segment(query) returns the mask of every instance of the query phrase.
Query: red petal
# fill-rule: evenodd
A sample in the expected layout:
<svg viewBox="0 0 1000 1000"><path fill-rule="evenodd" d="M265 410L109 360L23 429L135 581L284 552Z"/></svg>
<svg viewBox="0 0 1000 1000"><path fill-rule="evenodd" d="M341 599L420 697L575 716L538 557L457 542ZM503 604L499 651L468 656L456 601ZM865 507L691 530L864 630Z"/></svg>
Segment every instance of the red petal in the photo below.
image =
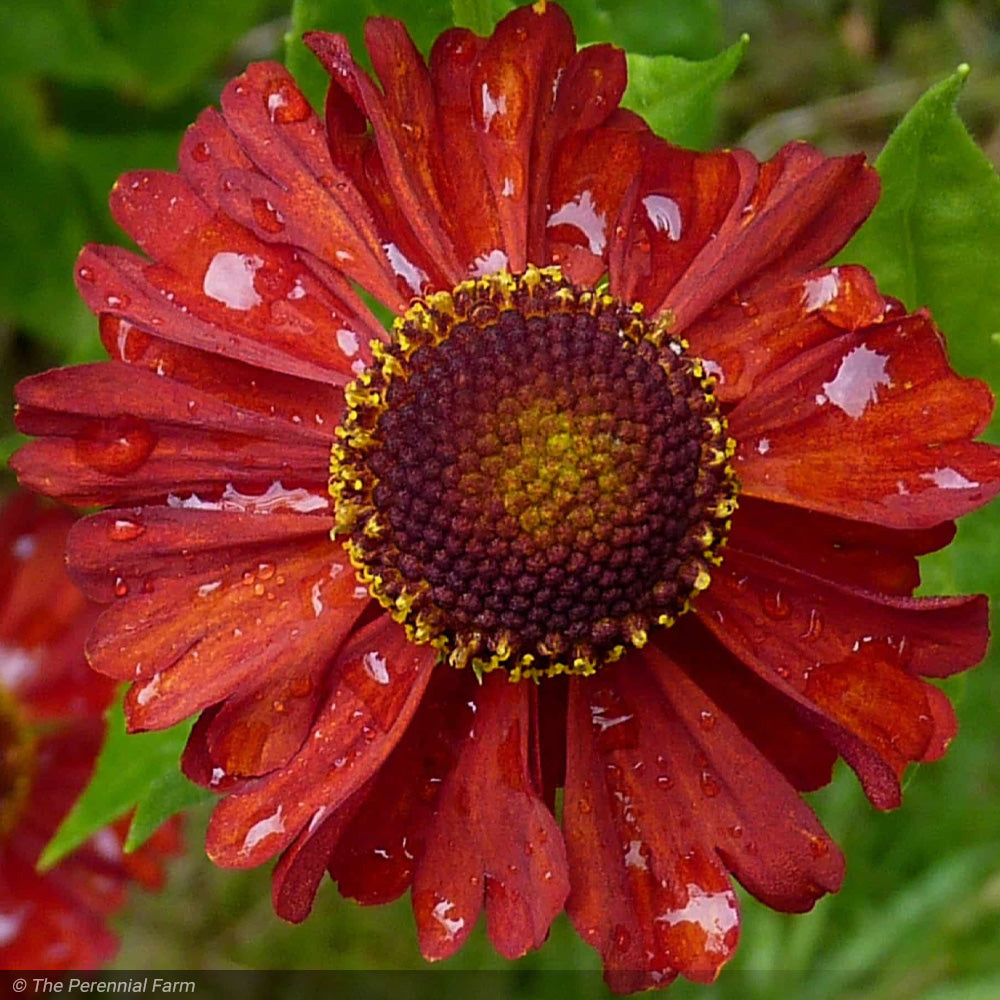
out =
<svg viewBox="0 0 1000 1000"><path fill-rule="evenodd" d="M220 203L226 212L266 241L296 245L335 265L391 309L404 305L369 208L348 177L331 161L322 126L285 68L275 63L254 64L224 88L221 100L225 121L259 172L242 169L222 173Z"/></svg>
<svg viewBox="0 0 1000 1000"><path fill-rule="evenodd" d="M473 721L479 687L471 673L441 668L434 671L419 708L405 735L381 768L364 803L342 837L330 861L330 871L342 894L367 905L389 902L403 893L410 885L417 859L423 856L427 829L437 813L442 783L453 768L463 742Z"/></svg>
<svg viewBox="0 0 1000 1000"><path fill-rule="evenodd" d="M748 292L763 289L785 276L804 273L827 262L845 244L874 207L879 191L878 176L861 155L829 159L803 143L788 144L761 168L750 200L734 205L717 234L668 293L659 307L674 313L678 331L736 287Z"/></svg>
<svg viewBox="0 0 1000 1000"><path fill-rule="evenodd" d="M941 338L925 312L840 337L806 352L760 382L730 416L730 430L739 443L735 464L745 491L751 495L897 528L925 528L978 508L1000 490L1000 454L995 447L970 441L986 427L994 400L985 383L957 376L949 367Z"/></svg>
<svg viewBox="0 0 1000 1000"><path fill-rule="evenodd" d="M553 168L548 198L546 258L563 265L572 280L592 284L605 273L609 246L619 210L639 164L642 141L637 132L601 128L575 134L562 142Z"/></svg>
<svg viewBox="0 0 1000 1000"><path fill-rule="evenodd" d="M982 659L987 639L987 605L984 598L944 598L910 599L866 593L820 579L729 546L723 567L713 572L713 583L695 606L699 617L738 658L780 691L808 710L816 725L856 771L873 803L883 809L899 804L899 777L909 761L926 760L931 747L954 734L951 719L939 730L932 701L936 690L912 675L918 673L941 676L967 668Z"/></svg>
<svg viewBox="0 0 1000 1000"><path fill-rule="evenodd" d="M544 943L552 919L562 910L568 890L565 851L557 824L531 784L528 767L529 703L527 687L510 683L503 674L488 675L477 698L475 717L454 769L445 779L437 801L434 822L427 831L425 853L417 860L413 883L413 904L421 950L429 960L442 959L457 951L473 927L485 902L488 935L499 954L511 960Z"/></svg>
<svg viewBox="0 0 1000 1000"><path fill-rule="evenodd" d="M306 744L284 769L248 782L217 805L207 832L206 847L209 856L220 866L249 869L287 847L308 824L330 814L374 775L405 731L426 687L436 654L433 647L412 645L401 628L384 615L357 633L339 655L333 669L331 691Z"/></svg>
<svg viewBox="0 0 1000 1000"><path fill-rule="evenodd" d="M809 909L820 894L838 888L843 873L843 858L788 783L686 674L662 654L651 650L584 682L571 682L568 755L564 821L573 887L566 909L583 938L601 951L610 985L621 992L668 982L678 973L710 983L735 950L739 925L738 904L725 870L730 868L750 891L773 907L796 911Z"/></svg>
<svg viewBox="0 0 1000 1000"><path fill-rule="evenodd" d="M276 347L292 357L323 366L342 374L341 382L352 376L360 348L363 361L371 360L367 350L370 337L381 330L343 277L328 288L292 248L266 243L201 202L182 177L164 172L146 171L123 175L116 184L110 200L113 216L155 262L144 269L145 278L173 305L176 319L184 323L186 313L245 338ZM79 282L95 312L109 309L108 300L93 283ZM343 346L353 335L355 351L348 355Z"/></svg>
<svg viewBox="0 0 1000 1000"><path fill-rule="evenodd" d="M265 486L281 478L323 483L328 465L329 431L299 419L299 423L228 405L214 395L137 367L111 362L56 370L23 380L17 388L18 426L26 433L47 436L24 447L12 464L24 481L77 504L112 503L168 494L175 489L205 490L231 482Z"/></svg>
<svg viewBox="0 0 1000 1000"><path fill-rule="evenodd" d="M117 941L106 927L103 916L91 910L50 876L39 875L28 862L12 857L6 849L0 849L0 910L11 923L0 949L0 967L5 969L86 970L99 968L111 959L117 949Z"/></svg>
<svg viewBox="0 0 1000 1000"><path fill-rule="evenodd" d="M151 573L153 592L117 602L98 619L87 650L94 669L123 680L136 680L125 703L131 729L162 728L238 692L252 692L281 675L294 684L301 676L313 676L327 663L369 600L367 592L359 593L345 553L326 538L310 544L302 542L249 555L236 548L222 555L213 569L181 578L159 580ZM297 697L309 698L311 692L302 688Z"/></svg>
<svg viewBox="0 0 1000 1000"><path fill-rule="evenodd" d="M472 273L481 275L507 266L508 260L494 196L486 169L478 154L476 129L472 112L471 73L486 41L466 29L454 28L443 33L434 44L430 57L430 71L437 113L440 147L449 151L448 159L440 163L437 182L444 208L444 220L452 220L451 237L460 258Z"/></svg>
<svg viewBox="0 0 1000 1000"><path fill-rule="evenodd" d="M557 84L575 54L575 38L569 18L559 6L553 3L518 7L499 23L477 57L471 76L471 108L478 147L495 201L510 272L522 272L528 262L529 195L531 191L532 152L534 136L556 104Z"/></svg>
<svg viewBox="0 0 1000 1000"><path fill-rule="evenodd" d="M695 616L687 616L671 629L654 633L656 648L681 665L719 708L784 776L798 791L813 791L829 783L839 753L800 713L796 704L745 666L699 624ZM703 720L709 726L714 725L714 717Z"/></svg>
<svg viewBox="0 0 1000 1000"><path fill-rule="evenodd" d="M150 335L127 321L106 313L100 316L100 333L103 344L114 359L144 368L162 377L171 378L211 395L235 408L253 411L264 416L276 418L278 426L307 424L315 429L324 428L329 436L346 409L340 385L317 382L246 364ZM357 356L354 343L343 339L352 357Z"/></svg>
<svg viewBox="0 0 1000 1000"><path fill-rule="evenodd" d="M871 275L861 267L843 266L822 269L768 288L754 298L719 304L684 331L692 353L707 360L711 371L718 379L716 393L723 403L739 402L760 379L809 348L842 334L843 330L853 330L882 321L888 303L878 292Z"/></svg>
<svg viewBox="0 0 1000 1000"><path fill-rule="evenodd" d="M450 251L442 255L441 229L444 219L424 219L427 214L422 208L415 213L402 207L395 192L394 184L380 150L380 139L391 146L390 157L398 170L402 149L395 144L397 134L405 145L411 141L420 143L422 159L426 162L428 136L437 134L433 124L408 119L392 120L382 96L365 73L355 62L345 36L322 32L309 32L303 38L332 76L326 99L327 140L333 163L349 177L371 210L384 249L391 249L390 265L396 273L397 285L405 299L419 293L428 280L437 287L451 286L430 248L436 245L442 260L451 261ZM436 236L426 247L414 233L414 222L432 230ZM400 61L418 59L408 38L403 38ZM410 69L419 79L427 76L422 63L413 62ZM370 106L378 126L370 131L366 103ZM404 176L402 183L408 196L412 196L412 187ZM388 86L396 86L395 76L404 74L390 74ZM437 149L436 143L429 151L433 157Z"/></svg>
<svg viewBox="0 0 1000 1000"><path fill-rule="evenodd" d="M257 511L186 509L155 506L103 511L75 522L66 542L66 557L74 580L91 599L106 603L121 595L116 590L134 594L154 589L168 579L186 581L237 562L240 570L264 562L266 553L277 548L312 547L328 539L333 520L330 516L296 513L286 503L263 504Z"/></svg>
<svg viewBox="0 0 1000 1000"><path fill-rule="evenodd" d="M650 311L659 307L665 295L700 255L716 255L714 244L725 221L737 217L753 189L759 165L748 153L697 153L673 146L650 133L643 122L626 120L619 125L639 135L642 144L640 173L620 210L610 256L611 292L629 301L641 301Z"/></svg>
<svg viewBox="0 0 1000 1000"><path fill-rule="evenodd" d="M624 157L608 148L621 133L611 129L598 129L617 108L625 89L627 78L625 54L611 45L594 45L575 52L562 73L557 73L551 100L542 99L534 131L531 159L528 248L529 260L553 260L546 252L548 240L546 230L550 212L558 205L568 203L580 204L593 171L592 201L606 205L605 213L612 226L618 214L620 201L639 165L634 156ZM565 179L562 185L570 194L562 201L553 190L556 175L552 167L557 160L567 163L567 136L577 140L569 146L579 151L581 133L587 133L590 150L600 151L574 180ZM601 268L594 267L598 278L606 271L606 252L602 252ZM582 282L583 278L570 274L572 280ZM609 194L618 191L618 198Z"/></svg>
<svg viewBox="0 0 1000 1000"><path fill-rule="evenodd" d="M299 923L309 915L320 882L327 869L330 857L346 826L353 818L366 794L368 786L363 786L332 814L315 825L311 823L283 853L272 874L272 903L277 915L293 923Z"/></svg>
<svg viewBox="0 0 1000 1000"><path fill-rule="evenodd" d="M734 547L791 565L827 580L857 589L909 596L920 583L919 565L916 557L943 548L955 535L954 523L946 522L931 528L916 530L897 530L743 496L740 500L738 515L734 517L730 542Z"/></svg>
<svg viewBox="0 0 1000 1000"><path fill-rule="evenodd" d="M90 245L83 250L77 263L77 288L94 313L112 313L155 336L258 367L324 383L344 384L352 375L356 351L350 351L337 341L338 324L330 324L328 338L313 345L303 334L304 326L295 326L294 300L281 299L278 320L272 331L270 309L257 289L258 273L277 278L279 291L286 283L289 272L265 270L263 256L247 252L223 259L218 294L223 295L222 280L237 281L242 299L236 299L236 292L226 292L231 301L247 305L248 309L230 308L201 294L211 261L206 263L200 279L187 279L186 286L176 274L120 247ZM176 301L178 293L200 303L206 319ZM294 280L286 287L296 295ZM317 282L309 285L319 295ZM358 333L359 351L364 337ZM255 306L255 295L262 303Z"/></svg>

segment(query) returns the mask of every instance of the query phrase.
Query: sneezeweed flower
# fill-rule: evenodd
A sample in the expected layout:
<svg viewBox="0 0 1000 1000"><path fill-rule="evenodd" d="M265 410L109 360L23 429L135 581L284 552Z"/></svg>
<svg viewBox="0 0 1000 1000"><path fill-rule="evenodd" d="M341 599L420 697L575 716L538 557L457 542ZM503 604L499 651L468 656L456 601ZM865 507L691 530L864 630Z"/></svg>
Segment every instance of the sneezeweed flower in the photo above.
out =
<svg viewBox="0 0 1000 1000"><path fill-rule="evenodd" d="M252 65L187 132L177 173L132 172L114 187L111 210L146 256L102 245L84 249L76 274L113 360L32 377L18 388L18 426L39 437L13 460L24 483L75 504L113 507L79 522L68 540L71 571L92 598L110 603L90 637L92 666L133 684L125 705L132 730L156 729L199 715L183 760L188 775L223 795L207 833L207 853L222 866L249 868L276 856L274 908L289 921L305 918L324 871L360 903L384 903L410 889L421 950L433 960L456 952L483 911L496 950L512 959L541 944L563 907L622 992L686 977L710 982L736 948L740 915L730 876L772 908L802 912L842 882L844 859L798 793L825 785L840 754L878 808L896 807L906 765L939 757L956 730L949 700L930 682L978 663L988 640L984 597L914 598L918 556L948 543L955 520L1000 490L998 451L976 441L993 407L984 384L954 375L929 314L906 314L859 266L826 266L875 205L879 179L861 156L831 158L794 143L763 165L741 150L699 154L672 146L618 105L626 83L624 55L609 45L579 49L561 8L543 1L509 14L488 39L457 28L440 36L426 66L397 20L370 20L365 37L381 88L355 63L342 36L316 32L305 39L332 76L323 119L316 116L281 65ZM356 292L359 285L398 316L387 335Z"/></svg>
<svg viewBox="0 0 1000 1000"><path fill-rule="evenodd" d="M126 887L132 880L152 889L162 884L164 857L180 849L176 826L166 825L139 852L123 854L127 821L102 830L51 870L36 872L36 861L88 781L104 735L103 713L114 693L114 683L88 669L82 648L97 611L66 577L62 558L71 517L66 511L44 509L36 499L22 494L0 505L0 967L7 969L92 969L109 960L116 950L116 938L107 925L108 917L124 904Z"/></svg>

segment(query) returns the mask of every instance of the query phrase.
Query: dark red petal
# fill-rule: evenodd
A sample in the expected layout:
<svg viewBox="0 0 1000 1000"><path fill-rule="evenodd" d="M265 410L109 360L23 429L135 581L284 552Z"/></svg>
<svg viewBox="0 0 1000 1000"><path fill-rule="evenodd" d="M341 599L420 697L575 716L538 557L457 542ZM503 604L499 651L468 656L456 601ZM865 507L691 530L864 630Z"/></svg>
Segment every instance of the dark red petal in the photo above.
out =
<svg viewBox="0 0 1000 1000"><path fill-rule="evenodd" d="M322 126L286 69L275 63L254 64L224 88L221 101L226 122L257 170L235 169L223 173L220 180L220 203L224 210L267 242L289 243L332 263L391 309L402 305L391 268L368 206L348 177L331 161Z"/></svg>
<svg viewBox="0 0 1000 1000"><path fill-rule="evenodd" d="M700 619L740 660L810 713L816 725L856 771L873 803L883 809L899 804L899 777L909 762L923 760L954 733L953 719L939 719L933 701L939 693L913 674L947 675L977 663L984 655L987 638L987 605L984 598L939 598L911 599L866 593L814 577L786 565L729 547L722 567L714 571L712 584L695 606Z"/></svg>
<svg viewBox="0 0 1000 1000"><path fill-rule="evenodd" d="M278 427L288 423L325 429L328 436L344 414L345 404L341 387L327 382L322 383L250 365L151 335L121 318L105 313L100 316L100 333L103 344L113 359L143 368L210 394L233 407L277 419ZM345 352L356 359L361 346L344 336Z"/></svg>
<svg viewBox="0 0 1000 1000"><path fill-rule="evenodd" d="M367 792L368 786L364 785L331 815L309 824L283 853L272 874L272 904L277 915L293 923L299 923L309 915L320 883L327 870L330 857L342 835L345 828L355 815Z"/></svg>
<svg viewBox="0 0 1000 1000"><path fill-rule="evenodd" d="M197 576L237 564L239 572L259 566L268 551L290 547L311 547L328 538L333 516L295 512L295 495L288 495L284 504L279 497L258 507L239 510L231 500L223 503L220 510L158 506L106 510L75 522L66 542L66 556L72 577L90 599L107 603L120 596L121 589L134 595L171 580L190 581ZM330 550L331 558L338 554L336 549Z"/></svg>
<svg viewBox="0 0 1000 1000"><path fill-rule="evenodd" d="M614 129L598 129L616 109L625 89L627 74L624 52L610 45L594 45L578 51L570 58L564 72L557 73L550 101L543 96L535 126L531 156L528 244L528 258L534 261L551 260L546 249L549 242L546 231L550 213L560 204L581 204L589 181L596 185L591 191L592 201L603 205L611 226L616 221L620 201L638 167L637 159L612 153L608 146L615 136ZM566 141L569 136L578 139L583 132L588 134L592 155L588 166L573 181L564 179L561 186L570 192L562 202L553 190L553 168L557 159L567 164ZM607 266L602 262L596 276L602 276ZM570 273L571 280L580 282L584 279ZM614 201L609 195L616 190L619 197ZM581 144L578 140L571 145L578 150ZM604 260L609 231L605 236Z"/></svg>
<svg viewBox="0 0 1000 1000"><path fill-rule="evenodd" d="M404 732L423 695L436 655L434 647L412 645L401 628L384 615L354 635L336 659L329 696L304 747L285 767L272 774L246 783L217 806L207 832L206 848L210 857L222 867L247 868L256 866L288 846L303 829L337 809L377 771Z"/></svg>
<svg viewBox="0 0 1000 1000"><path fill-rule="evenodd" d="M507 266L508 260L495 199L486 169L478 154L477 134L472 111L471 73L485 40L465 29L453 28L440 35L431 51L429 66L437 114L440 147L450 152L438 165L437 183L444 206L444 220L450 223L451 238L459 256L470 272L479 275L493 272Z"/></svg>
<svg viewBox="0 0 1000 1000"><path fill-rule="evenodd" d="M355 61L345 36L320 32L308 32L303 39L331 75L325 109L327 140L332 161L352 182L368 206L397 279L397 286L405 299L420 292L428 281L437 287L451 286L429 246L425 246L415 234L415 226L429 227L437 235L433 243L441 250L440 228L445 222L444 218L424 219L427 213L420 209L415 215L400 204L380 148L379 139L391 145L390 157L398 169L402 153L393 136L402 133L404 143L420 129L420 142L426 144L428 135L437 135L434 126L408 120L391 121L384 99ZM371 105L378 127L370 130L366 102ZM412 46L406 38L404 57L413 58ZM412 197L412 186L404 176L402 182L405 192ZM421 64L415 71L419 77L426 77L426 71ZM436 146L429 151L435 159Z"/></svg>
<svg viewBox="0 0 1000 1000"><path fill-rule="evenodd" d="M547 233L545 258L562 265L571 280L592 285L607 269L606 261L619 209L640 162L642 139L636 132L598 128L576 133L562 142L553 167L548 196L549 210L546 214Z"/></svg>
<svg viewBox="0 0 1000 1000"><path fill-rule="evenodd" d="M700 255L717 257L715 243L725 221L737 217L751 194L759 166L749 153L698 153L673 146L650 133L642 121L616 117L615 126L632 132L641 142L641 168L617 218L610 255L611 292L630 301L640 301L650 310L656 310L670 289Z"/></svg>
<svg viewBox="0 0 1000 1000"><path fill-rule="evenodd" d="M117 222L155 262L144 269L145 278L172 304L179 315L187 313L245 338L274 346L294 358L312 362L351 377L359 346L366 362L368 341L381 329L346 280L339 275L328 285L311 270L303 256L291 248L265 242L202 202L182 176L156 171L140 171L121 176L111 194L110 207ZM80 282L94 311L108 310L107 300L92 283ZM348 355L342 344L351 333L358 344L353 355Z"/></svg>
<svg viewBox="0 0 1000 1000"><path fill-rule="evenodd" d="M545 942L552 919L562 910L569 888L565 850L557 823L532 786L528 767L529 705L528 690L499 672L487 676L475 700L475 716L453 770L446 777L436 802L436 815L426 834L425 852L416 862L413 884L413 904L422 954L432 960L444 958L456 952L471 931L485 902L487 929L492 944L503 957L514 959Z"/></svg>
<svg viewBox="0 0 1000 1000"><path fill-rule="evenodd" d="M681 669L661 652L650 649L591 679L571 682L566 794L563 820L571 869L572 891L566 909L583 938L601 951L610 986L622 992L669 982L677 973L710 983L735 950L739 923L738 903L725 871L731 869L749 890L771 906L792 911L808 910L819 896L840 886L844 861L815 818L778 771Z"/></svg>
<svg viewBox="0 0 1000 1000"><path fill-rule="evenodd" d="M470 98L477 143L495 201L510 272L522 272L528 262L529 197L531 192L532 148L536 132L556 104L558 82L575 54L575 37L569 18L557 4L536 4L515 9L500 22L475 59L470 82Z"/></svg>
<svg viewBox="0 0 1000 1000"><path fill-rule="evenodd" d="M389 902L403 893L410 885L417 859L423 855L427 829L436 815L442 783L454 767L459 751L473 722L479 687L472 673L440 668L434 671L416 715L401 740L373 780L371 790L331 856L329 869L342 894L368 905Z"/></svg>
<svg viewBox="0 0 1000 1000"><path fill-rule="evenodd" d="M111 362L55 370L23 380L17 388L17 425L26 433L46 436L26 446L11 464L24 481L41 490L77 504L112 503L163 495L179 489L204 490L230 483L267 485L279 479L324 483L328 466L329 430L299 419L299 423L228 405L213 394L134 366Z"/></svg>
<svg viewBox="0 0 1000 1000"><path fill-rule="evenodd" d="M866 164L863 155L829 159L804 143L788 144L760 169L753 193L747 202L734 204L714 239L709 242L657 307L673 313L678 332L735 288L748 292L764 288L787 275L801 274L827 262L848 240L870 212L878 198L879 182L876 172Z"/></svg>
<svg viewBox="0 0 1000 1000"><path fill-rule="evenodd" d="M251 692L282 676L294 684L303 674L312 677L328 662L369 600L366 590L359 593L346 554L324 537L310 544L303 541L249 555L237 549L221 554L215 568L183 578L150 579L152 591L116 602L97 621L88 646L88 657L96 670L119 679L136 681L126 700L126 712L132 729L162 728L238 692ZM310 698L311 692L303 688L297 697ZM276 726L282 713L275 712Z"/></svg>
<svg viewBox="0 0 1000 1000"><path fill-rule="evenodd" d="M879 293L870 274L858 266L841 266L814 271L770 287L749 299L736 295L737 302L723 301L696 321L684 332L693 354L706 360L711 373L717 376L716 394L723 403L733 403L743 399L760 379L809 348L842 334L844 330L853 330L882 321L888 304Z"/></svg>
<svg viewBox="0 0 1000 1000"><path fill-rule="evenodd" d="M739 514L734 517L730 542L735 548L756 553L848 587L909 597L920 582L919 565L916 557L945 547L954 537L955 527L952 521L920 530L897 530L744 496L739 501Z"/></svg>
<svg viewBox="0 0 1000 1000"><path fill-rule="evenodd" d="M686 616L671 629L655 632L651 638L656 647L684 669L718 707L784 776L798 791L812 791L829 783L839 753L798 710L798 706L740 662L693 616ZM708 726L714 725L714 717L703 719Z"/></svg>
<svg viewBox="0 0 1000 1000"><path fill-rule="evenodd" d="M977 509L1000 490L1000 452L991 446L970 441L987 426L994 399L984 382L959 377L950 369L940 335L924 312L842 336L806 352L761 381L730 414L730 430L739 443L735 466L745 491L750 495L896 528L925 528Z"/></svg>
<svg viewBox="0 0 1000 1000"><path fill-rule="evenodd" d="M203 318L176 301L177 293L197 296L197 285L188 280L185 293L177 275L119 247L88 245L80 254L76 270L78 290L94 313L111 313L155 336L261 368L327 384L344 384L352 376L357 357L337 341L338 325L330 324L327 339L313 344L291 325L271 327L266 305L256 285L258 271L263 269L263 258L253 254L237 254L227 265L242 283L240 293L249 310L227 308L221 301L213 305L208 296L200 296L207 318ZM285 315L290 318L294 301L286 301ZM254 305L253 296L261 297L261 305ZM357 332L359 350L364 338ZM240 321L239 316L245 312L250 318ZM262 260L261 269L256 269L256 260ZM205 270L200 282L203 293ZM345 322L344 329L356 333ZM288 290L294 290L294 279Z"/></svg>

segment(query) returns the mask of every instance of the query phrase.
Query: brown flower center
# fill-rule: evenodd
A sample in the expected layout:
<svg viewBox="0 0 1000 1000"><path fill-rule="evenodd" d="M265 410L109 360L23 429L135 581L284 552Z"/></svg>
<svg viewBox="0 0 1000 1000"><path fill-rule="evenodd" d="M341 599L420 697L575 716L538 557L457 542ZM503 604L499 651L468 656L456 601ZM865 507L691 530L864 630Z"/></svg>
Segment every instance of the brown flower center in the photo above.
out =
<svg viewBox="0 0 1000 1000"><path fill-rule="evenodd" d="M34 741L14 696L0 684L0 841L14 829L22 815L30 785L34 759Z"/></svg>
<svg viewBox="0 0 1000 1000"><path fill-rule="evenodd" d="M670 625L708 581L735 504L736 484L728 461L733 449L702 364L684 353L686 345L668 336L665 322L644 323L640 307L629 307L608 295L572 287L556 269L529 269L523 276L493 275L420 300L395 323L391 345L376 349L376 365L346 389L348 409L332 453L331 492L336 501L336 534L344 534L359 576L376 599L406 626L414 642L433 642L452 665L509 669L512 678L564 672L588 673L621 655L627 643L642 646L653 624Z"/></svg>

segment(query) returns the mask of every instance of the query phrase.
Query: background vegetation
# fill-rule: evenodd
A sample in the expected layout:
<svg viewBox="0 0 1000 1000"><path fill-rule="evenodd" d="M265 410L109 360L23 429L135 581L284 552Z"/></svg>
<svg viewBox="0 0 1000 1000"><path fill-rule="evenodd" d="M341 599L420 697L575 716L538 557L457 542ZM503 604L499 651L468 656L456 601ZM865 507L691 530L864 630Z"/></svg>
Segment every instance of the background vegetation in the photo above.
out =
<svg viewBox="0 0 1000 1000"><path fill-rule="evenodd" d="M426 44L453 16L450 3L432 0L417 5L353 0L297 0L292 14L283 0L0 0L0 464L18 444L9 407L12 385L25 373L101 355L94 321L72 289L72 263L82 242L119 240L104 204L111 183L126 168L172 167L181 131L248 60L283 56L286 31L319 24L358 37L365 12L404 9L419 42ZM787 996L876 1000L993 1000L1000 992L1000 668L995 652L988 664L947 686L960 711L961 732L944 761L911 774L902 810L886 815L873 812L846 768L813 804L848 856L848 875L844 890L801 918L777 915L745 898L742 947L711 993L721 998ZM1000 163L1000 7L995 0L733 0L570 0L583 41L610 39L637 53L707 60L748 32L752 39L734 76L717 94L715 115L700 122L695 141L747 146L763 158L790 138L808 138L831 154L863 147L874 159L895 124L927 88L966 61L973 67L959 107L974 137L994 165ZM203 809L189 820L190 855L175 865L168 889L162 896L137 898L119 921L123 939L119 968L422 969L407 901L371 911L344 901L327 884L310 921L295 929L273 917L266 871L239 874L215 870L200 851ZM469 945L442 968L498 971L476 994L604 996L597 958L560 919L546 947L512 966L494 957L480 928ZM913 294L939 308L958 368L1000 385L996 314L951 289L942 293L931 275ZM989 510L964 525L956 546L926 564L925 578L932 592L983 590L1000 594L1000 518ZM431 973L390 983L393 995L438 996L443 982ZM981 270L998 286L995 227L982 233ZM319 79L293 46L292 63L314 95ZM913 139L932 147L955 124L941 121ZM705 988L678 982L673 998L705 994ZM569 981L544 970L577 970ZM13 486L9 473L0 472L0 490ZM475 3L467 5L471 18L487 16ZM891 238L891 217L883 222L882 242ZM897 160L921 150L903 145Z"/></svg>

